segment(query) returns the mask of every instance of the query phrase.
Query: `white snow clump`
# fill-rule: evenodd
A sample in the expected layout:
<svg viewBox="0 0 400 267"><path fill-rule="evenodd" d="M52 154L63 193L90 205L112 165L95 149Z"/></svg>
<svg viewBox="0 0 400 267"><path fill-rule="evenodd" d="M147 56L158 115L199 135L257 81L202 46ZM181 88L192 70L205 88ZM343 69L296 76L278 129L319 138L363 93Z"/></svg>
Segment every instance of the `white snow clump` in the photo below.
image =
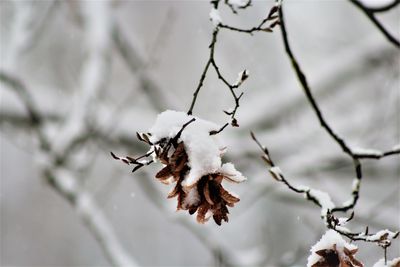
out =
<svg viewBox="0 0 400 267"><path fill-rule="evenodd" d="M222 164L221 157L225 152L226 148L216 135L210 135L210 131L217 131L220 127L213 123L182 112L168 110L159 114L154 125L148 130L151 134L150 140L153 144L158 142L163 138L173 138L183 128L181 127L195 117L195 121L189 124L181 133L180 140L184 142L185 150L188 155L188 163L190 170L183 181L181 185L189 187L195 184L203 175L220 172L226 174L228 179L237 182L241 182L247 179L238 171L237 171L232 163L228 163Z"/></svg>

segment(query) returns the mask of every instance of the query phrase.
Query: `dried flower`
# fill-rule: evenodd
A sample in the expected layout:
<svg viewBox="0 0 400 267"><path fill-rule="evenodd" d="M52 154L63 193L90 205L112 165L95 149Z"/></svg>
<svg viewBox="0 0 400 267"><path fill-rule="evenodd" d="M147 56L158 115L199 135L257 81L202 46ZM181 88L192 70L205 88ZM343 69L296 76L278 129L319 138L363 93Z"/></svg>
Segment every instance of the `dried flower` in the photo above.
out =
<svg viewBox="0 0 400 267"><path fill-rule="evenodd" d="M204 175L195 183L190 186L183 186L182 183L191 168L188 165L188 156L185 150L184 143L180 142L170 157L168 157L168 152L161 149L157 149L157 158L163 163L167 165L156 174L157 179L164 184L168 184L176 182L175 186L172 191L168 194L168 198L172 198L177 197L177 210L188 210L189 214L194 214L197 210L197 221L204 224L212 215L215 222L219 225L221 225L222 220L228 222L228 216L229 212L227 206L232 207L241 200L236 196L224 189L222 182L224 179L231 182L236 182L236 178L232 178L232 173L225 172L223 167L217 172Z"/></svg>
<svg viewBox="0 0 400 267"><path fill-rule="evenodd" d="M228 222L228 206L232 207L241 200L235 195L227 191L222 184L223 180L230 182L239 183L247 179L241 173L237 171L232 163L222 163L221 157L226 152L226 147L222 145L215 133L219 127L212 123L186 114L182 112L170 111L165 111L158 116L156 122L147 134L137 134L138 139L151 146L150 152L138 158L126 157L119 157L112 153L113 158L120 160L129 165L135 164L134 172L141 167L158 161L165 166L154 176L158 180L167 185L175 183L173 190L168 194L168 198L177 198L177 210L187 210L191 215L197 212L197 221L204 224L212 216L215 222L219 225L224 221ZM150 156L154 156L152 160L138 160Z"/></svg>
<svg viewBox="0 0 400 267"><path fill-rule="evenodd" d="M364 265L354 257L358 249L357 247L344 241L340 235L333 230L328 230L318 243L316 243L312 248L310 257L308 258L308 262L307 267L363 267Z"/></svg>
<svg viewBox="0 0 400 267"><path fill-rule="evenodd" d="M357 248L350 250L345 247L343 249L343 253L337 250L336 244L334 244L332 248L321 250L314 252L321 257L319 261L312 265L312 267L363 267L363 264L354 258L354 254L359 250Z"/></svg>

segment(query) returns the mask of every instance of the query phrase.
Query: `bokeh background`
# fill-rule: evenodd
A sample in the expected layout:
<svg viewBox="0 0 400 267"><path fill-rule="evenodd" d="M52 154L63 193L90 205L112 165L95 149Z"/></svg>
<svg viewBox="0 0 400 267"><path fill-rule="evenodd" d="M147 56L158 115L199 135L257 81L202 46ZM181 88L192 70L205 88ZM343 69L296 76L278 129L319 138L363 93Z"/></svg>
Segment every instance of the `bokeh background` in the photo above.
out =
<svg viewBox="0 0 400 267"><path fill-rule="evenodd" d="M175 212L175 200L167 200L166 195L170 188L155 181L154 175L161 166L154 164L131 175L131 168L111 159L109 150L121 155L140 155L148 149L136 139L135 132L145 132L153 123L158 113L167 109L187 111L207 58L213 25L209 20L210 4L206 1L0 1L1 71L24 85L29 93L28 102L33 102L43 121L38 126L32 123L20 94L2 75L0 117L1 180L0 203L0 266L109 266L111 262L82 212L82 201L69 201L67 192L84 192L98 208L121 247L139 266L305 266L309 249L325 231L318 209L271 178L249 133L254 131L262 143L268 147L276 162L291 181L329 192L337 204L349 199L354 175L352 162L320 126L301 89L284 51L279 31L249 35L222 30L216 48L216 60L225 76L232 82L243 68L249 70L250 77L239 90L245 91L237 116L240 128L228 127L220 136L229 145L225 160L233 162L248 179L246 183L231 186L241 197L241 202L231 210L230 221L219 227L212 222L201 226L185 212ZM290 40L326 118L351 146L386 150L400 143L400 51L389 43L365 16L347 1L287 0L284 4ZM398 155L378 160L364 160L364 178L355 218L348 227L361 231L367 224L371 231L386 229L397 230L400 225L400 167ZM234 103L229 91L212 71L208 74L193 114L222 125L229 118L221 111L233 107ZM219 9L224 23L244 28L252 27L265 17L274 1L255 1L251 7L234 15L227 6ZM358 256L368 267L384 256L382 250L373 244L358 243L360 250ZM399 38L400 7L377 16L387 29ZM46 152L37 136L38 130L52 147L52 153ZM399 255L399 240L388 251L389 259ZM60 184L67 194L58 192L48 181Z"/></svg>

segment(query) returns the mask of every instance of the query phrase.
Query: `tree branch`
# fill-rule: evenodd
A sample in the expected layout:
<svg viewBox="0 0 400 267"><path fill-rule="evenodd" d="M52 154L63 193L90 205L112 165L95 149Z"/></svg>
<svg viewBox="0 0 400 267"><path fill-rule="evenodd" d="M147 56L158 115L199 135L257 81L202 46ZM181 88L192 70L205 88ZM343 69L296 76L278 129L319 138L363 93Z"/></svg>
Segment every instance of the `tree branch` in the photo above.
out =
<svg viewBox="0 0 400 267"><path fill-rule="evenodd" d="M378 19L376 18L374 13L388 10L392 8L398 4L398 1L394 1L393 6L389 5L381 10L376 11L372 8L369 8L365 7L363 3L358 0L349 0L349 1L362 11L387 39L390 42L398 48L400 48L400 44L399 40L395 38L392 34L389 33Z"/></svg>

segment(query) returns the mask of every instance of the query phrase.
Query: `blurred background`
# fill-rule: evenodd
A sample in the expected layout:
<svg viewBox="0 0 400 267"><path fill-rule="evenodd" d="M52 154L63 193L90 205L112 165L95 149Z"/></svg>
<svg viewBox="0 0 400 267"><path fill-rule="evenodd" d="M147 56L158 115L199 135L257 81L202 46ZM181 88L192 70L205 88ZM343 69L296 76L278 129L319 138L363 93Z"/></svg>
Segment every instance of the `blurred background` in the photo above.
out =
<svg viewBox="0 0 400 267"><path fill-rule="evenodd" d="M112 159L109 152L134 156L143 154L148 148L136 139L135 131L146 132L160 112L168 109L187 111L208 56L213 25L209 20L210 4L206 1L0 1L1 88L0 125L1 173L0 210L0 265L5 266L105 266L129 263L144 266L305 266L309 250L325 231L319 209L271 178L249 133L254 131L262 143L268 147L277 164L294 184L303 184L328 192L336 203L342 203L350 197L354 171L352 162L320 126L301 89L284 51L279 28L273 33L264 32L251 35L221 30L215 52L217 62L226 78L233 82L242 69L250 70L250 78L239 88L245 92L237 115L239 128L228 127L220 136L229 146L224 161L232 161L249 181L230 187L241 196L241 202L230 210L230 222L219 227L212 222L201 226L185 212L175 212L176 201L165 199L170 187L157 183L153 176L162 167L155 163L131 175L131 168ZM364 14L347 1L288 1L284 5L290 40L328 122L353 147L387 150L400 142L400 51L385 39ZM363 160L364 174L360 198L354 219L348 226L355 231L361 231L368 225L371 231L386 229L397 230L400 225L400 172L399 155L378 160ZM229 119L222 111L235 106L230 92L210 70L194 110L195 115L222 125ZM224 23L244 28L258 25L273 5L274 1L254 1L253 6L234 15L227 6L221 5L220 13ZM384 255L382 250L374 244L359 243L358 257L369 267ZM399 39L400 7L378 15L379 19L392 34ZM388 250L388 258L399 256L399 239Z"/></svg>

